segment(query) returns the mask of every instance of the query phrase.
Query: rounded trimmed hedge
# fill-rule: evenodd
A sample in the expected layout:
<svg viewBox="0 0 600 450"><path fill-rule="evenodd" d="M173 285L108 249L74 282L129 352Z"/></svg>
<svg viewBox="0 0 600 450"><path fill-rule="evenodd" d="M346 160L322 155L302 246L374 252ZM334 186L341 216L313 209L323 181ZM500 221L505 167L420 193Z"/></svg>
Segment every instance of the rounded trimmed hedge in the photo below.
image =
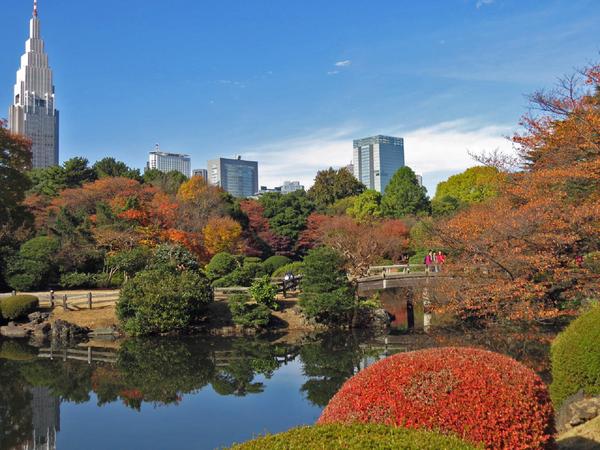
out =
<svg viewBox="0 0 600 450"><path fill-rule="evenodd" d="M379 423L409 428L427 428L455 434L471 443L483 443L487 448L500 449L531 448L542 449L554 447L554 423L552 406L545 386L540 378L531 370L509 357L480 349L447 347L393 355L363 370L346 382L323 411L318 423Z"/></svg>
<svg viewBox="0 0 600 450"><path fill-rule="evenodd" d="M235 445L230 449L241 450L296 450L321 449L336 450L340 449L351 450L375 449L436 450L442 449L451 450L464 450L478 448L452 436L445 436L434 432L423 430L412 430L373 424L354 424L350 425L330 424L295 428L283 433L261 437L242 444Z"/></svg>
<svg viewBox="0 0 600 450"><path fill-rule="evenodd" d="M17 295L13 296L7 297L0 301L0 310L3 318L7 320L17 320L25 317L36 310L39 306L39 299L32 295Z"/></svg>
<svg viewBox="0 0 600 450"><path fill-rule="evenodd" d="M278 269L291 263L293 263L291 259L285 256L279 255L275 255L268 258L262 263L266 273L270 275L274 273Z"/></svg>
<svg viewBox="0 0 600 450"><path fill-rule="evenodd" d="M590 395L600 395L600 305L594 307L576 319L562 332L553 341L551 349L552 375L553 381L550 387L550 394L556 408L559 408L565 399L581 390Z"/></svg>

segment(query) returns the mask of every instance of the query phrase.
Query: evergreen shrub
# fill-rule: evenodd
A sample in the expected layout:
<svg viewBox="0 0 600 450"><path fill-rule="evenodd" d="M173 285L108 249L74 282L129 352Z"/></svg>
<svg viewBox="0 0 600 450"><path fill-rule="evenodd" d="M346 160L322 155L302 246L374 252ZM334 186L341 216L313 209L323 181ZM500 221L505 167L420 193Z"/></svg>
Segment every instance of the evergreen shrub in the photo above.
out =
<svg viewBox="0 0 600 450"><path fill-rule="evenodd" d="M553 409L544 383L533 371L509 357L480 349L447 347L397 354L375 363L348 380L331 400L317 423L375 423L408 428L424 428L454 434L469 442L476 444L482 443L489 449L510 449L523 448L554 449L554 424Z"/></svg>
<svg viewBox="0 0 600 450"><path fill-rule="evenodd" d="M257 329L265 327L269 323L271 311L268 306L265 305L252 300L251 298L244 294L234 294L228 300L228 304L235 324L248 328L253 328Z"/></svg>
<svg viewBox="0 0 600 450"><path fill-rule="evenodd" d="M600 306L596 305L576 319L562 332L554 340L551 348L552 376L553 380L549 390L555 406L558 409L565 399L581 390L586 394L595 395L600 394Z"/></svg>
<svg viewBox="0 0 600 450"><path fill-rule="evenodd" d="M225 252L221 252L213 256L209 263L205 266L205 271L207 275L211 280L215 280L223 277L233 272L238 266L237 260L235 256Z"/></svg>
<svg viewBox="0 0 600 450"><path fill-rule="evenodd" d="M350 425L331 424L296 428L283 433L260 437L242 444L235 445L230 449L239 450L306 450L310 449L349 450L377 449L384 450L463 450L479 448L452 436L446 436L432 431L397 428L374 424L354 424Z"/></svg>
<svg viewBox="0 0 600 450"><path fill-rule="evenodd" d="M265 270L265 272L269 275L273 274L279 268L291 263L292 261L291 259L285 256L279 255L275 255L268 258L263 262L263 266Z"/></svg>
<svg viewBox="0 0 600 450"><path fill-rule="evenodd" d="M24 318L29 314L35 311L39 306L39 300L36 296L30 295L17 295L0 299L0 308L3 318L7 320L18 320Z"/></svg>
<svg viewBox="0 0 600 450"><path fill-rule="evenodd" d="M209 283L205 276L197 272L191 271L175 271L163 269L149 269L141 272L123 285L117 305L117 316L123 325L126 332L132 335L144 335L177 332L184 332L191 325L201 317L205 306L213 300L213 294Z"/></svg>
<svg viewBox="0 0 600 450"><path fill-rule="evenodd" d="M277 310L279 306L276 301L277 287L272 284L269 276L266 275L253 281L250 287L249 292L253 300L259 304L264 305L273 310Z"/></svg>
<svg viewBox="0 0 600 450"><path fill-rule="evenodd" d="M273 278L280 278L284 277L286 273L291 273L295 276L303 275L304 262L297 261L285 265L285 266L280 267L273 272L272 275Z"/></svg>

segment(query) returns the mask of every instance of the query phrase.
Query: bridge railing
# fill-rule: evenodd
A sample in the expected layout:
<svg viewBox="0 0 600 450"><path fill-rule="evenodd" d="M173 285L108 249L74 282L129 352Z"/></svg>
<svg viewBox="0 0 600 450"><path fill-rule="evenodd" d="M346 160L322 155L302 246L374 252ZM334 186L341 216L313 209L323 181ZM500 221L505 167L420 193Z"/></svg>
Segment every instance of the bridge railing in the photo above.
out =
<svg viewBox="0 0 600 450"><path fill-rule="evenodd" d="M385 275L397 273L401 274L418 273L424 273L428 271L426 264L400 264L398 265L372 266L369 268L368 275L380 275L385 274Z"/></svg>

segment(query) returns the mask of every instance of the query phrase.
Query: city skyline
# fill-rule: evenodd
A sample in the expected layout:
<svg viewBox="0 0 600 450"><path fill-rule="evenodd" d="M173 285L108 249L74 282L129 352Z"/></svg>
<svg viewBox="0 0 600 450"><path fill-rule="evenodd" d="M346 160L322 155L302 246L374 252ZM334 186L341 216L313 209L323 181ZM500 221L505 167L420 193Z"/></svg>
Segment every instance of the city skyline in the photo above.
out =
<svg viewBox="0 0 600 450"><path fill-rule="evenodd" d="M73 0L56 3L41 2L44 32L60 92L58 107L61 111L61 161L80 154L92 162L109 154L141 169L147 150L155 141L164 142L172 152L190 153L194 160L238 154L261 161L261 184L276 185L284 178L298 179L309 188L317 169L349 164L353 138L377 134L399 135L405 137L406 163L422 176L431 196L437 182L473 164L466 152L512 148L504 136L511 135L527 101L523 97L541 86L552 87L556 79L599 53L594 25L600 18L600 4L590 1L546 2L542 5L499 0L482 3L468 0L402 5L392 2L349 8L336 1L323 6L313 1L301 6L246 5L238 2L202 5L180 0L167 8L158 2L105 2L86 5L86 21L71 20L81 10ZM24 24L31 12L31 2L7 3L0 21L7 57L0 61L0 103L9 105L18 55L27 31ZM380 33L353 33L362 22L380 23ZM165 26L172 28L168 36L154 31Z"/></svg>

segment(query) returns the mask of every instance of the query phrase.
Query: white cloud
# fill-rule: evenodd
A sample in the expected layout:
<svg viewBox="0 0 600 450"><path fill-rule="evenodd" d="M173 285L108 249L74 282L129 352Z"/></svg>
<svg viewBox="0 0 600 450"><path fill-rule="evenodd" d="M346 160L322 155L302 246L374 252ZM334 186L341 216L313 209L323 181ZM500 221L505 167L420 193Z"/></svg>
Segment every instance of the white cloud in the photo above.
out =
<svg viewBox="0 0 600 450"><path fill-rule="evenodd" d="M476 8L480 8L483 6L494 4L495 0L478 0L476 4Z"/></svg>
<svg viewBox="0 0 600 450"><path fill-rule="evenodd" d="M512 127L497 125L482 125L470 118L436 124L408 131L397 129L381 133L405 137L405 162L417 173L423 175L425 180L432 180L428 187L430 192L435 186L434 181L440 173L448 174L457 173L476 164L467 153L498 149L507 152L512 152L512 144L504 137L511 134ZM364 137L365 133L357 126L345 126L336 130L324 129L305 137L295 137L266 145L244 153L245 157L259 160L259 181L261 185L280 186L284 180L300 180L308 189L312 184L317 171L331 167L343 167L352 161L352 139Z"/></svg>
<svg viewBox="0 0 600 450"><path fill-rule="evenodd" d="M328 71L327 74L330 75L335 75L340 73L340 71L338 70L331 70L333 71Z"/></svg>
<svg viewBox="0 0 600 450"><path fill-rule="evenodd" d="M346 67L351 65L352 63L352 61L350 60L340 60L342 61L337 61L335 64L336 67Z"/></svg>

